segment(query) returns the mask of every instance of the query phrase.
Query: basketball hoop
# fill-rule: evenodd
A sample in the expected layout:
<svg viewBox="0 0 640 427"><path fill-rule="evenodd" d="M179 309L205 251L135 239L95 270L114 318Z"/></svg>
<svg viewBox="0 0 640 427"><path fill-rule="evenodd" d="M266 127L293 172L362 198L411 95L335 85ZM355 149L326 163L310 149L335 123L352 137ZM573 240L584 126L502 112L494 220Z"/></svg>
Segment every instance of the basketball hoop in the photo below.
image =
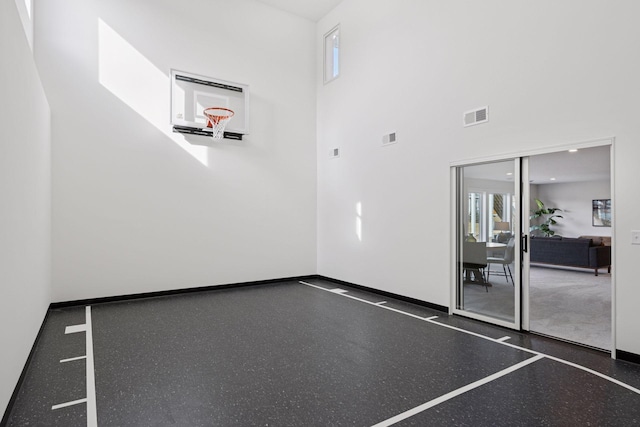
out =
<svg viewBox="0 0 640 427"><path fill-rule="evenodd" d="M219 107L209 107L211 108L206 108L203 112L207 119L207 128L212 128L213 132L213 139L222 139L224 136L224 130L226 125L229 121L235 114L233 110L227 108Z"/></svg>

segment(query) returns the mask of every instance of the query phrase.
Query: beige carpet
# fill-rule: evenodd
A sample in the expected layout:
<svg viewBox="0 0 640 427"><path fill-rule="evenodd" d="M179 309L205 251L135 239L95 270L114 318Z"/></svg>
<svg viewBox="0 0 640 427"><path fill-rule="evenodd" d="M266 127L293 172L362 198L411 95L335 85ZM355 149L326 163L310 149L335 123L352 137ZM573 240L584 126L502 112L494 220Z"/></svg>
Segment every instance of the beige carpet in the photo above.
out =
<svg viewBox="0 0 640 427"><path fill-rule="evenodd" d="M607 350L611 350L611 276L605 269L601 269L598 276L594 275L593 270L573 270L532 266L530 277L530 329L533 331Z"/></svg>
<svg viewBox="0 0 640 427"><path fill-rule="evenodd" d="M590 346L607 350L611 350L611 275L602 268L596 278L592 270L555 268L537 265L531 266L530 283L530 327L531 331ZM490 278L491 286L486 293L485 287L474 285L464 285L464 306L465 310L491 316L500 319L513 322L514 304L514 288L509 280L508 284L504 277L494 274L502 272L502 267L494 264Z"/></svg>

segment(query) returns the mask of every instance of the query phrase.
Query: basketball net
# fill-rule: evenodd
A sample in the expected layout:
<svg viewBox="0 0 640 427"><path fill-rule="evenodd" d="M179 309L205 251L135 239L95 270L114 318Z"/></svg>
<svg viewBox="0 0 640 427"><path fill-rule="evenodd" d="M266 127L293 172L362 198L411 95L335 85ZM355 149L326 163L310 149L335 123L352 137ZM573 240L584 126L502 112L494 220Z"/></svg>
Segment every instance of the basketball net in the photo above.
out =
<svg viewBox="0 0 640 427"><path fill-rule="evenodd" d="M203 112L207 119L207 128L211 128L213 132L212 137L218 140L224 138L224 130L227 124L233 116L235 114L233 110L227 108L219 107L209 107L211 108L206 108Z"/></svg>

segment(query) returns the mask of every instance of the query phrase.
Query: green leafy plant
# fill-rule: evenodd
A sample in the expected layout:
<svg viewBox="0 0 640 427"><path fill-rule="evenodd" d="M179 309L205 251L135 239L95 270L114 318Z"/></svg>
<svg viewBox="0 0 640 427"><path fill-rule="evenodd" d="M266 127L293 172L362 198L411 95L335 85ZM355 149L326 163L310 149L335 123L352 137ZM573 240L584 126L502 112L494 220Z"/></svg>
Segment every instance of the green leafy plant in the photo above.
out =
<svg viewBox="0 0 640 427"><path fill-rule="evenodd" d="M545 207L544 203L538 199L535 199L538 209L532 211L530 218L531 221L542 218L542 222L537 225L532 225L529 232L538 231L544 236L549 237L554 235L556 233L550 227L557 224L556 218L563 218L563 216L554 213L563 210L559 208L551 208Z"/></svg>

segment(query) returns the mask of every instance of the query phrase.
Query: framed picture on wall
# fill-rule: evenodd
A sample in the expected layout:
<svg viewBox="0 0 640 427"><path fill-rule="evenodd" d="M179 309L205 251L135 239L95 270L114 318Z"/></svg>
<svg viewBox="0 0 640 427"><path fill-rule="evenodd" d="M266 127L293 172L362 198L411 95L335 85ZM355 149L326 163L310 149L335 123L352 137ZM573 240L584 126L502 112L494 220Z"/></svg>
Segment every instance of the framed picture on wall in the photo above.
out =
<svg viewBox="0 0 640 427"><path fill-rule="evenodd" d="M595 227L611 227L611 199L597 199L592 201L592 225Z"/></svg>

